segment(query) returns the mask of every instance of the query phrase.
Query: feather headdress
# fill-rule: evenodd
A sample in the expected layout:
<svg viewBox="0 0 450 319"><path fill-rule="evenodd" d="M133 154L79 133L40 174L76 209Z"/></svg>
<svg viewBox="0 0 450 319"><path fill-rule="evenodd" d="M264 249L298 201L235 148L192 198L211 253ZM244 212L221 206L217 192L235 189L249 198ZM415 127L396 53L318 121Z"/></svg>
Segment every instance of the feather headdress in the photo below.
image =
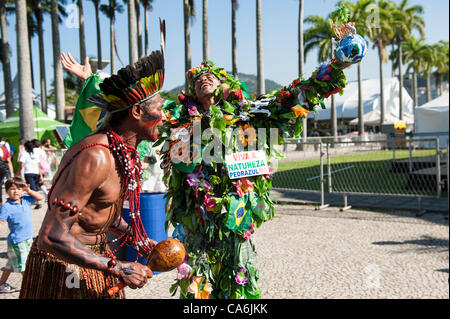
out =
<svg viewBox="0 0 450 319"><path fill-rule="evenodd" d="M142 103L159 93L163 85L165 72L164 65L165 20L160 20L161 38L161 50L154 51L149 55L141 58L133 65L129 65L119 70L118 73L107 78L100 84L101 94L97 94L90 97L89 101L111 113L124 110L138 103Z"/></svg>

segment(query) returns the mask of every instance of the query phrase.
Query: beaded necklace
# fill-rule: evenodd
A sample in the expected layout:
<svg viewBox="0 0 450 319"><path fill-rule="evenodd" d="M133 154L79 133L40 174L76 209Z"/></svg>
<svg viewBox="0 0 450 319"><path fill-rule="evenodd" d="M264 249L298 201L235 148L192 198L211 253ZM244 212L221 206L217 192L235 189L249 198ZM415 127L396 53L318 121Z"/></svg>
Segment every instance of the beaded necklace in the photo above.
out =
<svg viewBox="0 0 450 319"><path fill-rule="evenodd" d="M141 162L136 149L124 143L122 138L109 127L106 133L110 147L110 149L123 168L124 176L124 184L127 185L129 206L129 212L128 229L127 234L131 236L132 242L135 247L137 252L137 256L142 255L142 252L149 253L152 251L153 247L144 228L140 215L140 181L142 173L142 169ZM122 203L123 204L125 200L124 196ZM120 236L117 240L124 236ZM130 157L127 156L130 152Z"/></svg>

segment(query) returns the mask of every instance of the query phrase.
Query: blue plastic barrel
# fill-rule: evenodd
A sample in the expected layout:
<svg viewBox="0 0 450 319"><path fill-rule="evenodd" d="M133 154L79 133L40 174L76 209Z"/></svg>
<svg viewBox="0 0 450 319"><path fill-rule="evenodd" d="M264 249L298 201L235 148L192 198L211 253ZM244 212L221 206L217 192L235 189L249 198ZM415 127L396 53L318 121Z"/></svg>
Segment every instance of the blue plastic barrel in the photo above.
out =
<svg viewBox="0 0 450 319"><path fill-rule="evenodd" d="M164 223L166 218L165 205L166 200L163 198L166 193L148 193L144 192L140 194L140 214L143 226L149 238L159 242L168 238L168 234L164 227ZM136 252L131 246L127 246L127 260L132 262L136 261ZM123 214L124 220L128 222L129 216L129 207L124 206ZM146 265L146 260L140 257L139 256L138 262Z"/></svg>

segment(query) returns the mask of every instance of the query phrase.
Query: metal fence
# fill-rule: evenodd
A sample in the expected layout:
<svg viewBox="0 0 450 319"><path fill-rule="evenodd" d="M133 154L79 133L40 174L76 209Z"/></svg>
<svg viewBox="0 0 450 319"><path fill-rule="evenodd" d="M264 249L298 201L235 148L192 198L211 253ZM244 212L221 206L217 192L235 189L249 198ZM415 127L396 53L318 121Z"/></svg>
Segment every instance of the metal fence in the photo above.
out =
<svg viewBox="0 0 450 319"><path fill-rule="evenodd" d="M448 135L447 139L447 147L442 150L439 146L439 139L431 137L395 136L388 136L381 134L362 138L358 136L334 139L330 138L309 138L305 141L294 139L289 139L280 147L287 158L279 161L277 170L273 177L273 187L281 189L295 189L303 191L321 193L321 206L325 206L324 199L324 193L343 194L345 201L347 195L403 196L416 197L420 203L420 199L426 197L435 198L448 197Z"/></svg>

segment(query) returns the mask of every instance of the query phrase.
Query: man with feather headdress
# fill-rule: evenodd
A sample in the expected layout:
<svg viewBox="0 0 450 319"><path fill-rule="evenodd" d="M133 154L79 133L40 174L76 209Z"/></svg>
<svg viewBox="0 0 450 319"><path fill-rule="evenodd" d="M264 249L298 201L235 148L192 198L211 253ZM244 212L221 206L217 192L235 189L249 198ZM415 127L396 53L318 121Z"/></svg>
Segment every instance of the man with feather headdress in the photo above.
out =
<svg viewBox="0 0 450 319"><path fill-rule="evenodd" d="M141 166L136 147L143 139L152 142L157 140L159 133L158 129L166 119L162 110L163 102L159 93L164 82L164 57L163 48L122 69L102 82L92 73L88 63L82 67L69 55L62 54L62 62L65 68L86 82L96 81L102 93L90 96L90 101L100 107L104 115L101 123L94 132L73 144L65 153L48 196L48 209L39 233L32 246L22 283L20 298L109 298L107 290L121 281L133 289L143 287L152 274L151 270L140 263L119 261L108 247L105 234L109 229L119 236L116 240L132 245L143 258L150 253L156 243L147 236L139 214L139 202ZM122 206L127 197L130 205L130 216L128 224L122 219ZM122 289L114 298L124 298L125 294Z"/></svg>

